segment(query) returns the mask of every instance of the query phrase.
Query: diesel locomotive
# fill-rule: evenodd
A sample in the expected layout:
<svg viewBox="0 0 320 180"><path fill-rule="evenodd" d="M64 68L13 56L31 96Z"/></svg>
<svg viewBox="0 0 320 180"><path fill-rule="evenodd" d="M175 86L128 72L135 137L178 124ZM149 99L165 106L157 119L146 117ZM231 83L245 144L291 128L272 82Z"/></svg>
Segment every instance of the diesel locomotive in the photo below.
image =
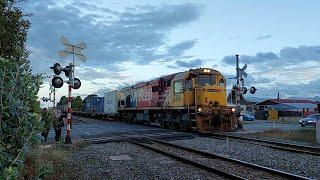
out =
<svg viewBox="0 0 320 180"><path fill-rule="evenodd" d="M233 107L227 107L226 79L219 71L208 68L199 68L168 75L145 82L141 82L134 85L117 90L104 93L104 115L112 116L120 120L124 120L130 123L142 122L149 123L158 123L161 127L184 130L188 131L193 129L201 132L216 131L236 131L239 120L235 113L236 109Z"/></svg>

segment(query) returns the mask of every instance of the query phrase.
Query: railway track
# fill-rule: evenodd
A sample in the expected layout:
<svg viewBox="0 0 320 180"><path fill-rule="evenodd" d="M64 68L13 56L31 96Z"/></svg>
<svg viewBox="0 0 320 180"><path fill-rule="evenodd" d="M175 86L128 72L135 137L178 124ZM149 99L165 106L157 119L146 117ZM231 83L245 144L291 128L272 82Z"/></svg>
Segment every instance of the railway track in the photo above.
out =
<svg viewBox="0 0 320 180"><path fill-rule="evenodd" d="M298 153L302 153L316 156L320 156L320 148L312 146L299 145L295 144L281 142L275 141L266 140L254 138L244 137L231 135L220 133L211 133L209 134L202 134L201 136L209 137L210 138L227 139L247 143L258 145L280 150L293 152ZM88 119L76 117L77 120L80 121L88 122ZM90 121L92 120L91 118ZM136 133L138 132L133 132Z"/></svg>
<svg viewBox="0 0 320 180"><path fill-rule="evenodd" d="M210 133L210 135L205 135L205 136L210 138L227 139L248 143L258 145L269 147L275 149L286 151L294 152L299 153L303 153L312 155L316 156L320 156L320 148L311 146L300 145L288 143L273 141L260 139L254 138L244 137L231 135L219 133Z"/></svg>
<svg viewBox="0 0 320 180"><path fill-rule="evenodd" d="M266 140L254 138L244 137L231 135L220 133L212 133L208 134L204 134L200 135L203 136L211 138L226 139L243 142L258 145L280 150L293 152L297 153L301 153L308 154L316 156L320 156L320 148L312 146L299 145L295 144L281 142L275 141ZM76 117L77 120L86 122L89 120L82 118Z"/></svg>
<svg viewBox="0 0 320 180"><path fill-rule="evenodd" d="M174 144L164 141L157 139L142 136L134 138L119 134L114 134L125 141L129 142L144 148L151 150L169 157L181 162L194 166L198 168L203 169L211 173L219 175L226 178L235 179L309 179L309 178L270 168L251 163L246 162L239 160L231 158L194 149ZM98 142L99 143L104 143L103 138L96 138L92 143ZM86 140L87 144L91 142L90 140Z"/></svg>

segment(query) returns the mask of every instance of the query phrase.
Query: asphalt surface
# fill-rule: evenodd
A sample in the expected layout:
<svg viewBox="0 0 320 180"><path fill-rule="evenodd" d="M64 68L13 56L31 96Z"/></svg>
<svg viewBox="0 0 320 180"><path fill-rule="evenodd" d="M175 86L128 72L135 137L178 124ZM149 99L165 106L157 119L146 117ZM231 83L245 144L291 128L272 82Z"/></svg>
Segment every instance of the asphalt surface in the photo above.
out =
<svg viewBox="0 0 320 180"><path fill-rule="evenodd" d="M76 119L73 124L72 129L72 141L75 142L88 137L96 135L101 135L109 133L122 132L138 130L159 130L159 127L143 125L138 125L128 124L123 122L109 121L101 120L87 119L84 121L80 121ZM307 128L311 129L316 127L302 127L298 124L284 124L280 122L273 123L273 122L262 120L256 120L254 121L245 121L243 125L243 130L238 131L235 133L251 133L263 131L270 130L275 128L283 130L292 130L307 129ZM54 137L55 133L52 128L49 133L48 142L50 143L54 143ZM64 141L66 134L66 127L63 127L62 137ZM167 129L167 131L175 131Z"/></svg>
<svg viewBox="0 0 320 180"><path fill-rule="evenodd" d="M76 142L80 140L92 137L95 135L99 135L103 136L105 134L121 132L126 132L140 130L161 130L161 128L157 127L148 126L144 125L128 124L124 122L111 121L101 120L89 119L85 118L85 121L80 121L75 117L76 120L74 120L71 133L72 133L72 142ZM53 129L53 128L49 131L48 142L50 143L54 143L54 139L55 133ZM62 137L64 141L64 139L66 135L66 127L67 126L63 127ZM168 129L165 131L171 132L175 130L173 130Z"/></svg>

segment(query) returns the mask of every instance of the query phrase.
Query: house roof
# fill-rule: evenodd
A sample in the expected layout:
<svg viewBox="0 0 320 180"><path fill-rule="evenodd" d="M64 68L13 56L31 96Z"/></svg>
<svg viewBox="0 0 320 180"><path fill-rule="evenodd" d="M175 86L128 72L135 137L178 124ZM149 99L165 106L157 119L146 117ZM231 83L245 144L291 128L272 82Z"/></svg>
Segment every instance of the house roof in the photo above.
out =
<svg viewBox="0 0 320 180"><path fill-rule="evenodd" d="M317 102L315 101L310 100L298 99L271 99L279 103L304 103L313 104L317 104Z"/></svg>
<svg viewBox="0 0 320 180"><path fill-rule="evenodd" d="M292 109L296 109L296 107L290 105L284 104L277 104L270 107L278 110Z"/></svg>
<svg viewBox="0 0 320 180"><path fill-rule="evenodd" d="M315 101L308 100L298 99L270 99L266 100L257 104L258 105L267 105L284 104L319 104Z"/></svg>

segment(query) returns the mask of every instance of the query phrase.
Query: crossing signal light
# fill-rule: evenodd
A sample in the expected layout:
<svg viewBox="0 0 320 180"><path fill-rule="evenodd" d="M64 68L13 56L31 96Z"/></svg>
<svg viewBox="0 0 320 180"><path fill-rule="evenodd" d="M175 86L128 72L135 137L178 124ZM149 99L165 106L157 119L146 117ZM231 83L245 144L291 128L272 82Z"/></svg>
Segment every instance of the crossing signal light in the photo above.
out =
<svg viewBox="0 0 320 180"><path fill-rule="evenodd" d="M250 93L253 94L255 93L257 89L253 86L250 88Z"/></svg>
<svg viewBox="0 0 320 180"><path fill-rule="evenodd" d="M243 87L242 92L244 94L246 94L248 90L246 87Z"/></svg>
<svg viewBox="0 0 320 180"><path fill-rule="evenodd" d="M74 78L73 89L79 89L81 85L81 82L78 78Z"/></svg>
<svg viewBox="0 0 320 180"><path fill-rule="evenodd" d="M52 66L54 67L50 67L52 70L53 68L53 70L56 75L60 75L62 70L64 72L66 77L69 77L70 76L72 71L72 67L71 66L67 66L64 68L63 69L59 63L56 63Z"/></svg>
<svg viewBox="0 0 320 180"><path fill-rule="evenodd" d="M59 75L61 73L62 69L63 69L59 63L55 63L53 67L49 67L52 69L53 69L54 73L57 75Z"/></svg>
<svg viewBox="0 0 320 180"><path fill-rule="evenodd" d="M65 76L68 77L69 77L72 71L72 67L70 66L65 66L67 67L63 68L64 73L65 71Z"/></svg>
<svg viewBox="0 0 320 180"><path fill-rule="evenodd" d="M53 78L52 81L52 85L56 88L61 88L63 85L63 79L60 77L57 76Z"/></svg>

